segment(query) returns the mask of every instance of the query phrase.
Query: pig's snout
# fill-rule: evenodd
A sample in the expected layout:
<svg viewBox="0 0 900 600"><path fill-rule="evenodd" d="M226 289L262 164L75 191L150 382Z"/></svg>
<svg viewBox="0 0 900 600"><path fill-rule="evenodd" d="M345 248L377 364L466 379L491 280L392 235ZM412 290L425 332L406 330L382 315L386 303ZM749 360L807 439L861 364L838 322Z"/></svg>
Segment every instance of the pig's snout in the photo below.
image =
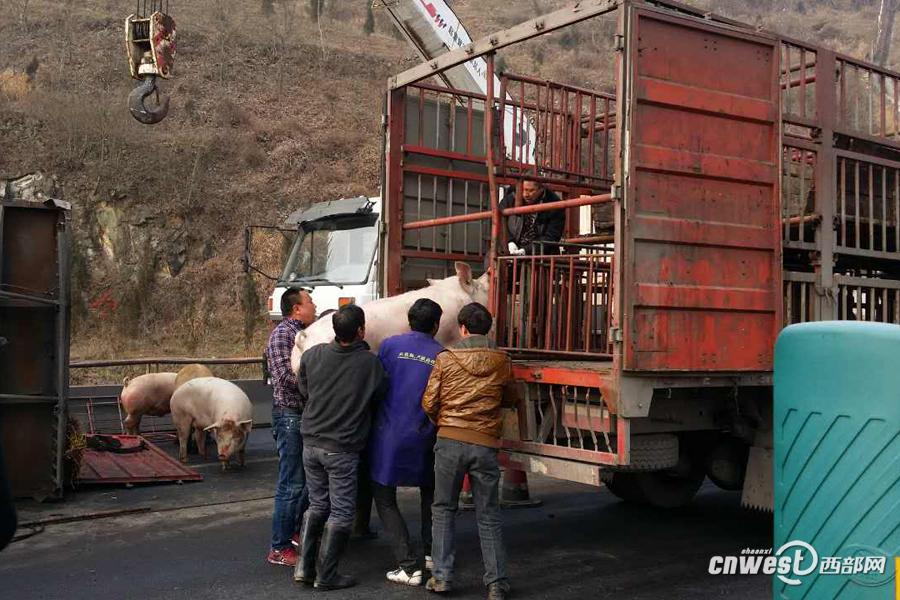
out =
<svg viewBox="0 0 900 600"><path fill-rule="evenodd" d="M225 461L229 460L233 452L231 444L226 445L222 445L218 447L218 459L221 461Z"/></svg>

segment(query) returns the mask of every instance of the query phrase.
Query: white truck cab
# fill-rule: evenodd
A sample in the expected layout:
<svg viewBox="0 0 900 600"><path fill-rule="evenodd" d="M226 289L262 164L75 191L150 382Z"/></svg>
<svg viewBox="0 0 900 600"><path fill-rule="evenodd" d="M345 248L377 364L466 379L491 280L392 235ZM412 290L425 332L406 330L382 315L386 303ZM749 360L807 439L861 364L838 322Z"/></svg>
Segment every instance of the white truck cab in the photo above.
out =
<svg viewBox="0 0 900 600"><path fill-rule="evenodd" d="M272 320L281 320L280 300L285 291L291 288L301 288L309 291L320 315L348 303L360 305L378 297L378 250L381 225L381 197L358 197L317 203L309 208L296 211L287 218L286 225L296 231L287 259L267 304L268 314Z"/></svg>

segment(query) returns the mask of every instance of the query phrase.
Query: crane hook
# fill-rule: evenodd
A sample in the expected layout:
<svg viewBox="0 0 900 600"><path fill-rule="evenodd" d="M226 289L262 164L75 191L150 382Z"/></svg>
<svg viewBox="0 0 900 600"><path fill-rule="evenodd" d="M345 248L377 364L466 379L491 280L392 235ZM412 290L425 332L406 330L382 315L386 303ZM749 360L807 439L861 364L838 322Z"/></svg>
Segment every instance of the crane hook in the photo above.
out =
<svg viewBox="0 0 900 600"><path fill-rule="evenodd" d="M135 119L144 124L154 124L163 120L167 115L169 107L169 98L165 97L159 103L159 91L157 87L157 75L149 74L142 78L141 82L135 87L129 95L128 103L131 114ZM147 97L155 92L159 105L155 108L147 108L144 103Z"/></svg>

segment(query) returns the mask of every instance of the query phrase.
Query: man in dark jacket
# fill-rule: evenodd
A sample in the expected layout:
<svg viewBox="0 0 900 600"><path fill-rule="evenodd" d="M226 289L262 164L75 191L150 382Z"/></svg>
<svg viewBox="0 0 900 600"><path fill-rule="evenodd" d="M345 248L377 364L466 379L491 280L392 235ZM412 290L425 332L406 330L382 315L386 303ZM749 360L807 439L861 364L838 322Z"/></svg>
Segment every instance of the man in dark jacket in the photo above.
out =
<svg viewBox="0 0 900 600"><path fill-rule="evenodd" d="M294 573L294 579L323 590L342 589L356 584L354 578L337 573L338 564L350 537L356 506L359 454L366 446L371 420L372 405L381 396L384 376L381 364L365 341L365 314L359 306L345 305L331 316L336 337L332 343L314 346L303 353L298 374L298 388L305 401L301 431L304 439L303 458L310 504L304 516L301 538L301 555Z"/></svg>
<svg viewBox="0 0 900 600"><path fill-rule="evenodd" d="M488 335L493 319L483 304L472 303L463 307L457 318L463 340L438 355L422 400L423 410L438 427L435 449L435 486L433 510L433 576L425 586L430 592L443 593L451 590L455 555L454 526L463 479L467 473L471 481L485 572L483 580L490 600L503 600L509 588L498 497L499 468L497 456L502 430L502 407L505 398L512 399L510 357L498 349Z"/></svg>
<svg viewBox="0 0 900 600"><path fill-rule="evenodd" d="M428 298L419 298L410 308L407 315L411 332L387 338L380 346L379 356L388 378L388 390L384 401L377 410L369 445L370 469L375 501L379 515L391 540L399 567L385 574L389 581L412 586L422 585L423 566L428 569L431 556L431 508L433 489L435 428L422 410L421 399L437 355L443 348L434 338L439 328L442 312L440 305ZM397 504L397 486L418 487L420 491L423 552L419 554L413 551L407 526Z"/></svg>
<svg viewBox="0 0 900 600"><path fill-rule="evenodd" d="M508 249L512 255L539 254L556 251L555 247L545 249L541 248L541 242L558 243L561 239L565 228L566 214L564 209L554 210L507 217ZM560 197L545 187L540 182L526 179L522 185L523 206L560 201ZM511 187L506 192L500 204L501 210L514 207L516 195L515 187Z"/></svg>

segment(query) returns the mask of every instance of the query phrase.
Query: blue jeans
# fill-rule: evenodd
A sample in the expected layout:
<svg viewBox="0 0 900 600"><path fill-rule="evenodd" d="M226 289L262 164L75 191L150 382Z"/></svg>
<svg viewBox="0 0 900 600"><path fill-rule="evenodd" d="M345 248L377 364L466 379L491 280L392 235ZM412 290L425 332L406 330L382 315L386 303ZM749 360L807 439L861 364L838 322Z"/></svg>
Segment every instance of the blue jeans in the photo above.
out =
<svg viewBox="0 0 900 600"><path fill-rule="evenodd" d="M359 453L353 452L331 452L320 448L308 446L304 449L303 461L309 486L309 512L323 518L327 517L327 522L336 528L350 530L353 524L356 508L358 479Z"/></svg>
<svg viewBox="0 0 900 600"><path fill-rule="evenodd" d="M272 431L279 459L279 469L274 501L271 548L277 550L283 550L290 547L293 534L299 530L303 513L308 505L308 495L302 459L303 449L303 439L301 433L301 414L296 410L276 408L272 414Z"/></svg>
<svg viewBox="0 0 900 600"><path fill-rule="evenodd" d="M508 589L505 548L503 544L498 485L500 472L497 460L497 449L438 437L434 450L435 458L435 485L433 511L433 575L437 580L452 582L455 557L455 520L458 510L458 500L465 474L469 474L475 506L476 520L485 572L483 580L485 586L496 582Z"/></svg>

